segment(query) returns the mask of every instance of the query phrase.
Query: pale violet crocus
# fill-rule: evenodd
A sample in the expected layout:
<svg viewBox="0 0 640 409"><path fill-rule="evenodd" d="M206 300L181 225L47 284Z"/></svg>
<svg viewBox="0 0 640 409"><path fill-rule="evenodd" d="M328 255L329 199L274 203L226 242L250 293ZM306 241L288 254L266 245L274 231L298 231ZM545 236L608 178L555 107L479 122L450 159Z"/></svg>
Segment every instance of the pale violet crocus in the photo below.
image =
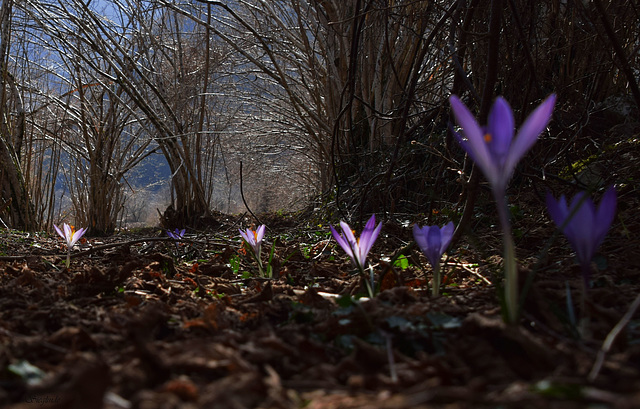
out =
<svg viewBox="0 0 640 409"><path fill-rule="evenodd" d="M546 127L551 117L556 98L553 94L543 101L527 118L516 133L513 113L507 101L501 97L497 98L489 113L486 127L481 127L471 113L458 97L452 95L449 100L457 122L461 129L461 133L454 132L455 138L484 174L490 185L497 207L498 215L503 234L504 247L505 284L504 295L506 309L505 320L513 325L517 322L519 313L518 292L518 277L514 243L511 233L506 195L506 189L518 163L536 142L540 134Z"/></svg>
<svg viewBox="0 0 640 409"><path fill-rule="evenodd" d="M370 297L374 296L373 273L371 271L371 282L367 281L365 270L367 256L378 236L383 223L379 223L376 227L375 220L375 215L372 215L366 224L359 238L355 238L354 233L348 224L342 221L339 223L343 233L341 234L330 224L331 231L334 238L351 259L364 279Z"/></svg>
<svg viewBox="0 0 640 409"><path fill-rule="evenodd" d="M167 231L167 235L171 238L177 241L182 240L186 231L186 229L179 230L177 227L174 231L175 232Z"/></svg>
<svg viewBox="0 0 640 409"><path fill-rule="evenodd" d="M179 230L177 227L173 232L167 230L167 235L175 241L176 252L180 251L179 250L179 246L177 242L182 240L186 231L186 229Z"/></svg>
<svg viewBox="0 0 640 409"><path fill-rule="evenodd" d="M582 271L585 289L588 288L591 270L591 262L597 249L602 243L614 219L617 199L614 187L610 187L604 194L597 208L591 198L584 192L578 192L568 204L564 194L557 200L548 192L546 199L547 207L551 218L568 240L575 252Z"/></svg>
<svg viewBox="0 0 640 409"><path fill-rule="evenodd" d="M74 227L65 223L64 222L62 231L58 226L54 225L56 232L66 241L67 247L67 256L66 263L67 269L70 265L70 254L73 247L84 234L87 229L85 228L81 228L76 231Z"/></svg>
<svg viewBox="0 0 640 409"><path fill-rule="evenodd" d="M454 226L453 222L449 222L441 228L437 226L425 226L421 228L416 223L413 227L413 232L414 238L419 247L432 265L434 277L432 287L432 294L438 297L441 284L440 261L442 256L448 247L452 239L454 231Z"/></svg>
<svg viewBox="0 0 640 409"><path fill-rule="evenodd" d="M253 251L253 256L256 260L258 264L259 271L261 276L264 276L263 270L263 266L260 255L261 255L261 248L266 226L261 224L255 231L248 228L244 231L240 229L239 231L244 241L250 246Z"/></svg>

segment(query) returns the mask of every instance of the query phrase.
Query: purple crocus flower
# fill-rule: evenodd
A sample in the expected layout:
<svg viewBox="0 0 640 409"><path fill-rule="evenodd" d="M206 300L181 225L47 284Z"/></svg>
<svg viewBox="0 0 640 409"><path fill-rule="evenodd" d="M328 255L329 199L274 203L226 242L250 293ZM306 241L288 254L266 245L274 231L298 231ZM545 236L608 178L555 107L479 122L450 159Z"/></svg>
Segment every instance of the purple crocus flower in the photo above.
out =
<svg viewBox="0 0 640 409"><path fill-rule="evenodd" d="M177 227L174 232L168 231L167 230L167 235L171 238L175 240L180 240L182 239L184 235L186 230L185 229L179 230Z"/></svg>
<svg viewBox="0 0 640 409"><path fill-rule="evenodd" d="M330 224L330 228L333 236L338 243L361 271L363 273L367 255L378 236L382 226L382 222L375 227L375 215L372 215L366 224L359 239L356 240L353 232L347 223L341 221L340 224L343 234L339 234Z"/></svg>
<svg viewBox="0 0 640 409"><path fill-rule="evenodd" d="M86 228L81 228L76 231L74 227L65 223L64 222L62 230L55 225L54 226L55 230L61 237L65 239L69 250L73 247L78 240L83 236L86 231Z"/></svg>
<svg viewBox="0 0 640 409"><path fill-rule="evenodd" d="M462 129L463 134L453 132L462 147L482 171L489 182L497 205L497 211L503 234L505 275L505 301L507 322L513 324L517 323L519 311L518 292L518 276L514 242L511 234L506 195L507 186L519 161L533 145L550 120L555 102L556 96L552 94L530 114L518 131L517 135L514 139L515 127L513 113L508 103L501 97L497 98L489 113L487 127L481 127L466 106L454 94L449 98L455 118Z"/></svg>
<svg viewBox="0 0 640 409"><path fill-rule="evenodd" d="M504 98L498 97L493 105L489 114L487 127L481 127L471 113L456 95L450 96L450 102L455 118L462 129L464 136L454 131L455 137L463 148L480 168L491 185L493 189L504 192L518 162L533 145L550 120L555 102L556 96L552 94L530 114L518 131L517 135L514 140L514 118L511 108Z"/></svg>
<svg viewBox="0 0 640 409"><path fill-rule="evenodd" d="M259 262L260 258L261 246L265 231L265 225L261 225L254 231L248 228L246 231L239 230L240 233L245 242L246 242L250 245L254 252L254 254Z"/></svg>
<svg viewBox="0 0 640 409"><path fill-rule="evenodd" d="M613 185L605 192L597 209L591 198L587 197L585 192L580 192L575 195L569 205L563 194L558 201L549 193L547 193L546 201L549 213L552 219L566 237L574 250L583 272L585 284L588 284L590 272L590 264L596 250L602 243L611 225L615 214L617 198Z"/></svg>
<svg viewBox="0 0 640 409"><path fill-rule="evenodd" d="M70 254L73 247L82 236L83 236L87 229L85 228L81 228L76 231L74 227L65 223L63 225L63 229L60 229L58 226L54 225L55 230L61 237L65 239L68 249L66 263L67 269L70 265Z"/></svg>
<svg viewBox="0 0 640 409"><path fill-rule="evenodd" d="M442 254L445 252L453 236L454 230L454 226L453 222L449 222L441 228L437 226L425 226L421 228L416 224L413 227L413 234L417 244L434 268L439 265Z"/></svg>
<svg viewBox="0 0 640 409"><path fill-rule="evenodd" d="M425 226L421 228L416 224L413 227L413 234L416 242L433 267L434 282L432 288L434 297L439 294L441 280L440 269L440 260L442 255L446 250L450 243L454 232L454 226L453 222L449 222L441 228L437 226Z"/></svg>

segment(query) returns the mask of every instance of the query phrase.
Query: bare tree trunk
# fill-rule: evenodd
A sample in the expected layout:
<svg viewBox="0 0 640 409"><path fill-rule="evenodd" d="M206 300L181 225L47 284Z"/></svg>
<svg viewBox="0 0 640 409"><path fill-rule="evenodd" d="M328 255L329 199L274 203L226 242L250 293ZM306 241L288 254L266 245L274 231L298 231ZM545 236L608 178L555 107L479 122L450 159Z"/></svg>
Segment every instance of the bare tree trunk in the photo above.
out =
<svg viewBox="0 0 640 409"><path fill-rule="evenodd" d="M11 22L13 2L4 0L2 4L0 19L0 153L0 198L3 202L0 207L6 208L11 226L20 229L29 231L35 229L33 208L31 204L20 164L20 151L24 133L25 114L20 95L15 85L15 81L8 69L8 60L12 26ZM10 96L14 106L15 120L11 122Z"/></svg>

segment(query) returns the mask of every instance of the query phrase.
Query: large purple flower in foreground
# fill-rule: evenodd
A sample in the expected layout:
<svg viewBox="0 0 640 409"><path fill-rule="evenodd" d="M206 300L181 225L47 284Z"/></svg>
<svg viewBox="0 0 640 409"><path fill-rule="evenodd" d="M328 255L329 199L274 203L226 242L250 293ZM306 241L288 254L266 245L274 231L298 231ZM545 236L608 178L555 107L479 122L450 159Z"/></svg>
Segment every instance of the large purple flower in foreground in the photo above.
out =
<svg viewBox="0 0 640 409"><path fill-rule="evenodd" d="M370 250L378 236L382 226L382 222L375 227L375 215L372 215L365 226L359 239L356 240L354 233L347 223L341 221L340 225L344 235L339 234L334 227L330 225L330 227L333 237L362 272L364 271L367 254Z"/></svg>
<svg viewBox="0 0 640 409"><path fill-rule="evenodd" d="M248 229L245 231L239 230L242 237L252 248L257 259L260 260L260 256L262 241L264 236L266 225L260 225L255 231Z"/></svg>
<svg viewBox="0 0 640 409"><path fill-rule="evenodd" d="M413 234L416 242L435 270L435 268L439 266L441 257L449 245L453 236L454 230L454 226L453 222L449 222L441 228L437 226L425 226L420 228L416 223L413 228Z"/></svg>
<svg viewBox="0 0 640 409"><path fill-rule="evenodd" d="M530 114L518 131L517 135L514 140L514 118L511 108L504 98L498 97L490 110L487 127L481 127L468 109L456 95L450 96L450 103L458 124L462 129L462 134L454 132L455 137L463 148L482 171L494 190L504 192L517 164L533 145L550 120L555 102L556 96L552 94Z"/></svg>
<svg viewBox="0 0 640 409"><path fill-rule="evenodd" d="M486 127L481 127L471 113L458 97L451 95L450 102L456 120L462 129L462 133L453 132L462 147L482 171L489 182L497 205L497 212L503 233L505 276L504 296L507 322L514 324L518 322L519 310L518 297L519 293L517 263L515 255L515 245L511 234L508 208L506 198L506 188L519 161L533 145L550 120L555 102L556 96L551 95L527 117L514 139L515 130L513 113L508 103L501 97L497 98L490 111Z"/></svg>
<svg viewBox="0 0 640 409"><path fill-rule="evenodd" d="M566 237L576 253L579 262L582 268L585 281L588 281L591 261L597 249L602 243L611 225L615 214L617 198L613 185L605 192L597 209L591 198L587 197L585 192L580 192L575 195L569 205L563 194L558 201L549 193L547 193L546 201L549 213L552 219Z"/></svg>

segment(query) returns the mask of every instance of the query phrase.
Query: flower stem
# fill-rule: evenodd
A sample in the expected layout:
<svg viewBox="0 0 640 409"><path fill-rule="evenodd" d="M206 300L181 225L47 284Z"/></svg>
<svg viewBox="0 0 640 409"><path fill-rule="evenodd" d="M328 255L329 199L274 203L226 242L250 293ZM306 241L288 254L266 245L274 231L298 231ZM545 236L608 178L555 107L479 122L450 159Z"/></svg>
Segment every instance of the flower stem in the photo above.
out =
<svg viewBox="0 0 640 409"><path fill-rule="evenodd" d="M440 265L441 264L437 263L433 267L433 279L432 290L432 294L434 297L439 295L441 283Z"/></svg>
<svg viewBox="0 0 640 409"><path fill-rule="evenodd" d="M504 190L498 191L494 190L494 198L496 202L498 214L503 236L504 252L505 281L504 286L504 297L506 312L505 317L507 324L513 324L517 323L519 313L518 292L518 275L514 241L511 233L511 229L509 219L509 211Z"/></svg>
<svg viewBox="0 0 640 409"><path fill-rule="evenodd" d="M71 250L69 249L67 254L66 263L66 267L69 268L70 266L70 256Z"/></svg>

